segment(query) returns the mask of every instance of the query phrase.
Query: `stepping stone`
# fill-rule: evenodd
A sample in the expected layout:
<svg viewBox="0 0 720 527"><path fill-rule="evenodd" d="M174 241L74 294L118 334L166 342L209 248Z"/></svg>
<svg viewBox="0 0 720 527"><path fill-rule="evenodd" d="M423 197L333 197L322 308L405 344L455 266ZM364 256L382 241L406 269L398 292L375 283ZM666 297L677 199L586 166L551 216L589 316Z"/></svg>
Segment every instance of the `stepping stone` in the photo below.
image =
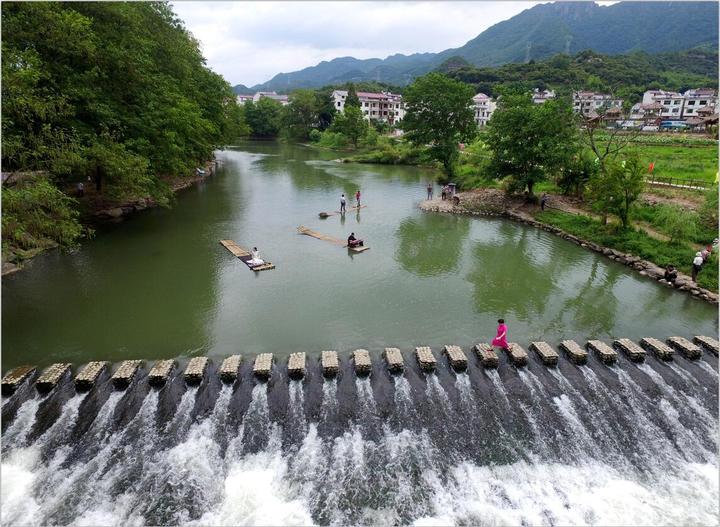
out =
<svg viewBox="0 0 720 527"><path fill-rule="evenodd" d="M122 362L120 366L112 376L111 381L116 388L121 389L127 388L131 383L137 372L142 366L145 363L141 360L128 360L123 362Z"/></svg>
<svg viewBox="0 0 720 527"><path fill-rule="evenodd" d="M329 378L335 377L339 371L339 364L338 355L336 351L321 351L321 364L323 375L324 377Z"/></svg>
<svg viewBox="0 0 720 527"><path fill-rule="evenodd" d="M398 348L385 348L383 354L385 358L388 368L391 373L399 373L403 371L404 367L404 361L400 351Z"/></svg>
<svg viewBox="0 0 720 527"><path fill-rule="evenodd" d="M47 368L36 381L36 387L39 392L44 393L48 393L58 384L65 374L69 372L71 367L71 363L56 363Z"/></svg>
<svg viewBox="0 0 720 527"><path fill-rule="evenodd" d="M290 355L288 362L288 377L291 379L298 380L303 378L305 374L305 369L306 357L304 352L297 352Z"/></svg>
<svg viewBox="0 0 720 527"><path fill-rule="evenodd" d="M95 361L87 364L80 373L77 374L74 380L75 387L77 391L89 391L95 384L102 373L109 367L110 363L106 361Z"/></svg>
<svg viewBox="0 0 720 527"><path fill-rule="evenodd" d="M175 360L170 359L168 360L161 360L156 362L148 374L148 382L151 386L160 387L165 385L176 364Z"/></svg>
<svg viewBox="0 0 720 527"><path fill-rule="evenodd" d="M694 360L700 358L702 354L701 348L695 344L682 337L674 336L667 339L667 342L671 347L680 352L689 360Z"/></svg>
<svg viewBox="0 0 720 527"><path fill-rule="evenodd" d="M431 372L435 370L437 365L436 360L432 352L430 347L422 346L415 348L415 354L419 364L422 370L426 372Z"/></svg>
<svg viewBox="0 0 720 527"><path fill-rule="evenodd" d="M601 361L606 364L614 364L617 360L617 352L605 343L599 340L591 340L587 342L587 347L596 353L597 353Z"/></svg>
<svg viewBox="0 0 720 527"><path fill-rule="evenodd" d="M443 347L443 351L447 356L451 366L454 370L458 372L466 370L468 365L468 361L466 356L462 349L458 346L452 345L447 345Z"/></svg>
<svg viewBox="0 0 720 527"><path fill-rule="evenodd" d="M547 343L542 341L533 341L530 345L530 349L535 351L541 359L544 364L551 366L557 365L559 357L558 353Z"/></svg>
<svg viewBox="0 0 720 527"><path fill-rule="evenodd" d="M717 356L719 352L720 348L720 343L716 339L706 336L695 336L693 339L694 342L707 350L712 352Z"/></svg>
<svg viewBox="0 0 720 527"><path fill-rule="evenodd" d="M473 350L475 351L479 358L482 364L486 368L497 368L499 364L499 359L493 348L489 344L485 343L480 343L473 346Z"/></svg>
<svg viewBox="0 0 720 527"><path fill-rule="evenodd" d="M660 340L653 338L643 338L640 342L641 346L647 350L652 352L659 358L664 361L671 361L673 358L674 350Z"/></svg>
<svg viewBox="0 0 720 527"><path fill-rule="evenodd" d="M356 375L361 376L365 376L370 374L372 366L370 356L368 351L363 349L356 349L352 354Z"/></svg>
<svg viewBox="0 0 720 527"><path fill-rule="evenodd" d="M191 359L186 368L184 374L185 382L190 385L199 385L202 381L209 362L208 357L196 357Z"/></svg>
<svg viewBox="0 0 720 527"><path fill-rule="evenodd" d="M564 340L559 344L560 349L564 351L568 356L571 361L575 364L580 365L585 364L587 361L588 354L578 343L573 340Z"/></svg>
<svg viewBox="0 0 720 527"><path fill-rule="evenodd" d="M219 375L222 381L226 383L233 383L237 379L238 373L242 359L242 355L233 355L223 360L219 370Z"/></svg>
<svg viewBox="0 0 720 527"><path fill-rule="evenodd" d="M13 369L2 378L1 387L2 395L12 395L23 382L31 376L35 374L36 370L35 366L23 365Z"/></svg>
<svg viewBox="0 0 720 527"><path fill-rule="evenodd" d="M526 352L518 343L510 342L506 351L510 358L513 364L517 367L521 367L526 365L528 361L528 356Z"/></svg>
<svg viewBox="0 0 720 527"><path fill-rule="evenodd" d="M256 377L262 380L268 380L271 375L273 357L272 353L263 353L256 356L253 368L253 372Z"/></svg>
<svg viewBox="0 0 720 527"><path fill-rule="evenodd" d="M622 338L614 341L613 346L625 353L630 360L634 362L643 362L645 359L646 353L644 349L628 338Z"/></svg>

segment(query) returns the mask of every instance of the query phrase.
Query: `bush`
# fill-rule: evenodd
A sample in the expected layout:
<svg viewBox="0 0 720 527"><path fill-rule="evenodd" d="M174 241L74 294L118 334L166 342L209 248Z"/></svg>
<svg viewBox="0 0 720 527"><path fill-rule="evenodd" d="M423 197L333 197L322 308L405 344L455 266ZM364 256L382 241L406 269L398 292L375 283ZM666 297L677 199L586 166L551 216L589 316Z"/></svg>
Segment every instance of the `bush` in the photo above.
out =
<svg viewBox="0 0 720 527"><path fill-rule="evenodd" d="M310 131L309 136L309 140L316 143L320 141L322 137L322 132L316 129L314 129Z"/></svg>

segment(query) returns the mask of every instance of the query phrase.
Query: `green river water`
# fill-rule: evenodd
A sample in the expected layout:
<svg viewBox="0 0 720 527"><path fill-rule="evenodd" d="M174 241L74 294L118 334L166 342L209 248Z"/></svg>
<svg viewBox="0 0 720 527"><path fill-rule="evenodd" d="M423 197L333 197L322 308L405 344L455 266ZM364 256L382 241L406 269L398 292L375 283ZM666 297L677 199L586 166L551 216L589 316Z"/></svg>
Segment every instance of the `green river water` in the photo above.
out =
<svg viewBox="0 0 720 527"><path fill-rule="evenodd" d="M148 210L103 230L74 253L51 252L30 262L26 269L2 280L2 370L23 363L43 365L58 361L82 363L92 360L154 359L201 355L220 358L235 353L273 352L280 356L299 351L404 348L458 344L464 347L493 338L498 317L506 318L510 339L527 345L529 341L623 337L717 335L717 308L663 287L615 263L543 231L500 219L473 218L421 212L416 205L425 197L425 183L433 173L419 168L336 163L332 154L301 146L270 143L247 143L217 153L218 174L179 195L175 208ZM276 263L277 269L255 274L218 244L225 237L259 249L262 257ZM353 231L372 248L361 255L295 232L299 224L342 239ZM359 186L367 209L321 220L317 212L338 210L341 192L352 197Z"/></svg>

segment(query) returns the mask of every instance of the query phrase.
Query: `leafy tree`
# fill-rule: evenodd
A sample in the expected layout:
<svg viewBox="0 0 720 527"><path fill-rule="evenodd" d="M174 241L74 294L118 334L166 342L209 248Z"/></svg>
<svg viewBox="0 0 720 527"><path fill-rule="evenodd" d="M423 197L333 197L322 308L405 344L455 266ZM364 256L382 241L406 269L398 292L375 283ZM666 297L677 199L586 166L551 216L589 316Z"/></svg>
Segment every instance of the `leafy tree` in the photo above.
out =
<svg viewBox="0 0 720 527"><path fill-rule="evenodd" d="M345 109L349 106L360 107L360 102L356 92L353 84L349 84L348 93L345 100Z"/></svg>
<svg viewBox="0 0 720 527"><path fill-rule="evenodd" d="M337 112L330 91L320 91L315 92L315 106L317 114L317 128L321 131L323 131L330 127L334 119Z"/></svg>
<svg viewBox="0 0 720 527"><path fill-rule="evenodd" d="M673 205L664 206L660 209L656 218L657 222L663 226L663 231L670 237L669 242L671 243L695 238L697 234L698 218L696 213L685 208Z"/></svg>
<svg viewBox="0 0 720 527"><path fill-rule="evenodd" d="M341 133L357 148L360 139L367 133L368 125L359 106L346 106L343 113L336 117L332 127L333 131Z"/></svg>
<svg viewBox="0 0 720 527"><path fill-rule="evenodd" d="M458 155L458 143L471 141L477 132L472 104L473 90L465 84L438 73L432 73L417 79L407 89L404 96L406 112L402 125L408 139L416 146L430 144L429 150L432 157L442 163L445 174L449 177L453 175Z"/></svg>
<svg viewBox="0 0 720 527"><path fill-rule="evenodd" d="M568 164L560 169L560 174L557 181L558 185L566 195L572 192L577 196L581 198L584 187L592 177L594 177L598 170L598 164L585 155L579 153L574 155Z"/></svg>
<svg viewBox="0 0 720 527"><path fill-rule="evenodd" d="M533 104L530 94L526 92L508 92L500 99L498 107L488 124L486 140L491 152L490 171L496 178L509 178L511 191L520 191L526 189L531 197L536 183L546 180L549 175L567 166L577 150L576 127L570 104L563 100L553 100L540 104Z"/></svg>
<svg viewBox="0 0 720 527"><path fill-rule="evenodd" d="M277 137L281 127L283 108L280 102L263 96L256 104L251 101L246 102L244 106L245 115L245 119L250 129L251 136L265 138Z"/></svg>
<svg viewBox="0 0 720 527"><path fill-rule="evenodd" d="M607 163L604 170L600 170L590 181L588 188L589 193L593 201L593 207L604 214L608 212L616 215L621 221L623 228L627 228L629 224L629 217L633 206L639 197L644 187L645 167L636 155L632 154L621 162L615 161Z"/></svg>
<svg viewBox="0 0 720 527"><path fill-rule="evenodd" d="M719 207L718 198L718 187L716 184L713 188L705 193L705 200L700 210L700 223L707 228L712 229L716 231L718 228L719 219L718 214Z"/></svg>
<svg viewBox="0 0 720 527"><path fill-rule="evenodd" d="M311 90L302 89L294 91L289 98L289 104L285 107L283 117L283 123L287 130L289 136L296 139L308 139L310 131L316 127L318 123L317 104L316 94Z"/></svg>

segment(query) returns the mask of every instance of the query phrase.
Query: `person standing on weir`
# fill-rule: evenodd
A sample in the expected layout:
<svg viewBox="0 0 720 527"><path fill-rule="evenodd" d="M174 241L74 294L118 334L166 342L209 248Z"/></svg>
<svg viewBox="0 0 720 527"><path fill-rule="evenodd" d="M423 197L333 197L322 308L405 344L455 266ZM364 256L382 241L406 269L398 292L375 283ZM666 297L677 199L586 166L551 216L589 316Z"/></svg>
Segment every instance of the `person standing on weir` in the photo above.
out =
<svg viewBox="0 0 720 527"><path fill-rule="evenodd" d="M340 204L340 213L343 214L346 212L346 199L344 193L341 195Z"/></svg>
<svg viewBox="0 0 720 527"><path fill-rule="evenodd" d="M496 336L492 341L491 345L494 346L500 347L506 350L508 349L507 336L507 327L505 324L504 319L499 319L498 322L497 332Z"/></svg>

